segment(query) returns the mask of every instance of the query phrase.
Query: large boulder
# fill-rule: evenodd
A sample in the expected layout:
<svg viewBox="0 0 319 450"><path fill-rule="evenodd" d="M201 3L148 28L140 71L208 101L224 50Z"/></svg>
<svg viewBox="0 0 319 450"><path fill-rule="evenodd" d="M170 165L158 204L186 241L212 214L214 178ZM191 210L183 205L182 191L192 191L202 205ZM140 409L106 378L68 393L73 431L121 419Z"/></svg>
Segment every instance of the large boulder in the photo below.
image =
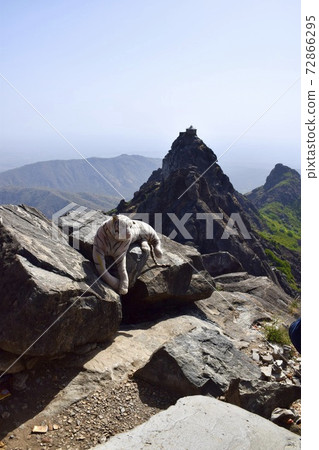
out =
<svg viewBox="0 0 319 450"><path fill-rule="evenodd" d="M270 419L272 411L277 407L284 408L289 408L294 401L301 398L301 387L296 385L291 385L275 382L269 382L258 380L249 381L236 379L232 381L225 396L226 401L241 407L245 409L268 419Z"/></svg>
<svg viewBox="0 0 319 450"><path fill-rule="evenodd" d="M187 450L192 449L209 450L214 449L218 450L233 449L247 450L300 449L301 443L300 437L285 429L280 427L265 419L235 406L220 401L216 399L202 396L193 396L180 399L175 405L166 410L155 415L147 422L127 432L116 435L107 442L94 447L95 450L112 450L133 449L140 450L149 448L154 449Z"/></svg>
<svg viewBox="0 0 319 450"><path fill-rule="evenodd" d="M241 264L234 256L227 252L220 251L218 252L207 254L202 255L204 266L211 276L215 277L224 274L238 272L242 272L243 268Z"/></svg>
<svg viewBox="0 0 319 450"><path fill-rule="evenodd" d="M121 319L121 307L118 295L97 279L92 263L87 260L69 245L64 235L57 229L38 211L32 207L7 205L0 207L0 271L1 275L0 284L0 348L11 353L38 356L56 355L71 351L78 346L91 342L104 341L112 338L118 329Z"/></svg>
<svg viewBox="0 0 319 450"><path fill-rule="evenodd" d="M152 259L148 258L146 264L135 283L129 291L127 295L122 298L123 312L123 320L129 322L134 322L151 318L154 313L157 314L162 311L192 303L196 301L210 297L214 289L214 284L209 274L204 268L201 256L196 249L191 246L183 245L172 240L161 234L161 243L163 250L163 258L159 261L160 265L156 265Z"/></svg>
<svg viewBox="0 0 319 450"><path fill-rule="evenodd" d="M122 297L123 315L123 322L135 322L149 319L164 309L169 309L209 297L214 289L214 284L209 274L204 267L201 255L194 247L177 243L163 235L159 235L163 251L163 259L155 261L143 253L137 241L131 245L127 254L127 269L129 277L129 293ZM59 218L59 224L63 231L68 234L70 243L76 246L85 257L92 259L93 240L97 229L108 216L99 211L87 211L82 215L78 208ZM116 266L111 269L116 276ZM112 263L111 259L106 263Z"/></svg>
<svg viewBox="0 0 319 450"><path fill-rule="evenodd" d="M203 322L203 325L197 327L191 331L180 335L170 341L153 354L149 362L142 368L137 371L135 375L153 384L159 385L181 396L200 394L208 394L217 397L226 393L232 380L239 378L245 380L254 380L260 378L260 370L256 364L234 346L230 340L221 334L219 329L213 324Z"/></svg>

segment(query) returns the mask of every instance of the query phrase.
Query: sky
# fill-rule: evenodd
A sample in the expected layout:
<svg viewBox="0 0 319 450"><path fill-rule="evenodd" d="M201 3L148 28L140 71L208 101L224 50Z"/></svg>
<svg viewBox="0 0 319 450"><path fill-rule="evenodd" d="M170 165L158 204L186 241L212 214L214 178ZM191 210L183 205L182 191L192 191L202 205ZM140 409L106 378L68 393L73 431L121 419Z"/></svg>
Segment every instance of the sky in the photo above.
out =
<svg viewBox="0 0 319 450"><path fill-rule="evenodd" d="M0 171L40 160L67 159L96 156L111 157L126 153L163 158L180 132L192 124L198 131L198 135L219 156L222 167L271 168L278 162L300 169L300 44L300 2L296 0L229 0L225 2L210 0L160 0L57 0L53 2L40 0L0 2L0 39L3 44L0 55L0 96L1 156Z"/></svg>

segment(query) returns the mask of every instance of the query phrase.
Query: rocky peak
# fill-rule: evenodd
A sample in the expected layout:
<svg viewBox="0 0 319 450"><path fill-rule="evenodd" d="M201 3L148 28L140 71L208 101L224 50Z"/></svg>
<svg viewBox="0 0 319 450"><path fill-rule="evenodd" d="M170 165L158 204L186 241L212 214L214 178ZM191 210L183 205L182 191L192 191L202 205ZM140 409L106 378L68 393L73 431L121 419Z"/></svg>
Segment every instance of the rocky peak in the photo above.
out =
<svg viewBox="0 0 319 450"><path fill-rule="evenodd" d="M290 179L295 179L298 181L300 180L300 176L298 172L297 171L286 166L280 163L278 163L270 173L267 178L264 186L264 190L268 190L274 187L281 182Z"/></svg>
<svg viewBox="0 0 319 450"><path fill-rule="evenodd" d="M189 169L193 168L194 169L201 173L217 161L217 157L211 149L207 147L203 141L197 136L197 130L191 126L192 127L187 128L185 132L180 132L178 137L173 143L171 149L165 157L163 161L162 171L163 179L165 180L174 172L180 169L188 168Z"/></svg>
<svg viewBox="0 0 319 450"><path fill-rule="evenodd" d="M228 252L239 260L245 270L255 275L268 275L271 279L277 280L268 264L264 264L266 257L263 249L253 231L251 225L259 222L256 209L247 199L235 190L227 176L217 163L217 158L213 151L197 136L196 129L189 128L184 132L180 133L163 161L162 172L154 173L147 182L143 184L132 200L128 202L122 201L116 209L117 213L147 213L151 225L156 229L159 212L161 219L161 229L157 230L183 244L187 243L193 245L203 254L207 254L221 251ZM226 238L224 234L230 219L233 214L242 221L248 232L249 236L234 232ZM219 215L213 226L213 236L208 237L205 222L199 218L210 216L215 213ZM172 212L178 221L184 221L185 226L182 232L177 232L176 225L172 219Z"/></svg>
<svg viewBox="0 0 319 450"><path fill-rule="evenodd" d="M264 185L255 189L245 195L247 198L254 203L257 208L260 208L273 202L279 202L286 206L291 205L295 206L300 203L301 189L301 182L300 175L297 171L279 163L272 170L268 176Z"/></svg>

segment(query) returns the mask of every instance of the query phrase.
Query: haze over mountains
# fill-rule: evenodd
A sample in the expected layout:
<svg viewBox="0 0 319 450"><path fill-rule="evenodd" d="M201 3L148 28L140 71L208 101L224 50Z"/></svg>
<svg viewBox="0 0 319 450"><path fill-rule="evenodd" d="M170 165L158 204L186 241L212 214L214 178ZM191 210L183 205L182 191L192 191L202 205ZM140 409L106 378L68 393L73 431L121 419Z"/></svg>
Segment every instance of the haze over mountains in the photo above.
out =
<svg viewBox="0 0 319 450"><path fill-rule="evenodd" d="M264 165L266 164L260 164L259 166L253 165L249 165L245 162L231 161L223 156L219 162L220 165L225 173L227 173L233 185L237 191L243 194L252 190L264 183L268 175L274 166L274 164ZM37 161L25 163L12 162L7 164L7 161L0 162L0 178L3 172L9 172L12 170L20 169L22 167L29 167L40 161L42 162L40 154ZM113 159L111 158L95 157L91 157L87 160ZM300 173L299 167L287 164L291 167L295 167L298 173ZM151 158L152 159L162 160L161 157ZM143 152L139 154L143 157ZM50 162L59 160L51 160ZM71 160L63 160L67 162ZM77 161L72 159L71 161Z"/></svg>
<svg viewBox="0 0 319 450"><path fill-rule="evenodd" d="M60 160L40 162L23 166L19 168L0 173L0 186L29 187L37 188L42 187L70 192L88 192L94 194L109 195L119 197L123 196L126 197L132 195L132 191L138 186L142 179L148 176L151 171L159 167L161 163L161 159L143 157L138 155L123 155L113 158L95 158L68 160ZM115 189L120 190L117 193Z"/></svg>
<svg viewBox="0 0 319 450"><path fill-rule="evenodd" d="M86 161L81 159L71 160L61 160L40 162L23 166L0 173L0 204L15 204L24 203L38 208L49 217L68 203L73 201L81 205L91 208L107 210L115 206L121 198L130 199L143 182L147 180L152 171L161 166L161 158L150 158L137 155L123 155L113 158L90 158Z"/></svg>
<svg viewBox="0 0 319 450"><path fill-rule="evenodd" d="M0 204L24 204L36 207L50 218L55 213L71 202L92 209L110 211L118 205L118 212L144 211L185 213L194 212L224 211L226 219L232 212L239 212L249 229L254 228L256 234L255 239L238 242L235 238L234 245L228 248L233 239L218 241L223 246L217 249L215 241L200 240L204 235L204 229L197 229L194 223L191 229L198 237L198 244L202 252L226 250L237 256L242 264L254 273L272 275L269 265L277 271L277 277L284 273L285 279L281 280L286 289L298 290L300 285L300 176L298 172L278 163L264 182L265 176L251 192L241 195L219 164L214 164L200 181L178 201L176 192L180 190L178 183L191 183L190 179L195 179L216 161L216 155L197 136L195 130L190 129L186 132L181 133L164 159L124 154L114 158L91 158L87 160L60 160L35 163L0 173ZM251 170L251 177L241 177L243 187L258 181L258 172ZM164 234L169 234L172 223L164 223ZM257 255L255 259L247 253L252 250ZM265 249L265 255L259 247L259 240ZM239 167L237 173L244 169Z"/></svg>

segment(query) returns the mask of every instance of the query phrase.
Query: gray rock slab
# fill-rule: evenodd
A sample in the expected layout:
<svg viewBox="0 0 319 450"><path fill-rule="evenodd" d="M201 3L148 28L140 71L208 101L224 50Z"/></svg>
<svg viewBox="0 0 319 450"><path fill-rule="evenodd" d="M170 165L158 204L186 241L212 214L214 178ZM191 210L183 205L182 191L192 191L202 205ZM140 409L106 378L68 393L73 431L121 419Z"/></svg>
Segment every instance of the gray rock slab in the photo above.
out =
<svg viewBox="0 0 319 450"><path fill-rule="evenodd" d="M201 396L193 396L180 399L174 406L154 416L147 422L130 431L112 437L108 442L94 447L95 450L123 450L132 449L139 450L152 449L175 450L272 450L300 449L300 437L283 428L276 425L267 420L246 411L233 405L227 404L212 398Z"/></svg>
<svg viewBox="0 0 319 450"><path fill-rule="evenodd" d="M218 252L207 254L202 255L204 265L209 274L214 277L219 275L237 272L242 272L243 268L239 261L232 255L228 252Z"/></svg>
<svg viewBox="0 0 319 450"><path fill-rule="evenodd" d="M113 384L124 383L132 376L136 370L144 366L149 360L153 353L178 334L187 332L201 325L201 319L189 316L181 316L160 321L155 324L144 324L143 326L119 331L114 338L111 344L102 349L98 347L85 355L70 354L59 362L63 373L63 367L79 368L79 374L48 404L43 412L47 417L53 417L73 403L87 396L92 391L103 388L107 391L113 389Z"/></svg>
<svg viewBox="0 0 319 450"><path fill-rule="evenodd" d="M69 246L65 235L61 233L59 229L52 227L52 223L40 212L34 208L22 205L1 205L0 209L3 249L6 253L2 256L8 256L12 254L6 244L9 240L3 235L6 231L16 240L18 247L18 254L31 261L34 266L41 267L46 270L68 277L73 280L79 281L83 279L83 257Z"/></svg>
<svg viewBox="0 0 319 450"><path fill-rule="evenodd" d="M214 281L221 286L222 290L230 292L237 292L248 293L258 298L266 309L271 306L273 313L280 313L288 311L288 307L292 301L291 297L283 291L283 289L268 278L263 276L249 276L248 278L237 281L235 278L219 276L215 278Z"/></svg>
<svg viewBox="0 0 319 450"><path fill-rule="evenodd" d="M46 356L61 355L89 342L100 342L111 339L118 330L122 315L119 296L98 279L92 263L86 259L69 245L64 235L46 218L36 209L22 205L18 206L6 205L0 207L0 323L0 348L8 352L18 355L24 353L29 356Z"/></svg>
<svg viewBox="0 0 319 450"><path fill-rule="evenodd" d="M137 371L135 375L153 384L161 386L181 396L199 394L209 394L215 397L222 395L226 392L232 380L239 378L245 380L259 379L261 374L258 366L249 358L237 349L229 339L221 334L219 329L214 324L206 323L195 329L174 338L153 354L149 362L144 367Z"/></svg>
<svg viewBox="0 0 319 450"><path fill-rule="evenodd" d="M230 283L226 282L222 284L218 281L216 282L217 288L210 297L197 302L196 304L201 311L205 314L207 318L215 322L223 330L224 334L231 338L238 348L242 348L248 345L255 345L259 342L264 342L265 338L263 333L256 329L253 325L265 321L270 321L275 317L280 318L281 322L287 325L293 322L294 318L289 309L289 306L292 300L284 291L270 280L265 277L259 277L249 276L249 278L235 282L231 273L213 280L219 280L224 277L229 280L232 280Z"/></svg>
<svg viewBox="0 0 319 450"><path fill-rule="evenodd" d="M110 216L101 211L91 210L87 208L82 208L75 204L75 209L66 211L65 215L56 218L56 223L61 229L65 236L69 238L71 246L79 251L86 259L92 260L92 253L94 237L98 229Z"/></svg>

